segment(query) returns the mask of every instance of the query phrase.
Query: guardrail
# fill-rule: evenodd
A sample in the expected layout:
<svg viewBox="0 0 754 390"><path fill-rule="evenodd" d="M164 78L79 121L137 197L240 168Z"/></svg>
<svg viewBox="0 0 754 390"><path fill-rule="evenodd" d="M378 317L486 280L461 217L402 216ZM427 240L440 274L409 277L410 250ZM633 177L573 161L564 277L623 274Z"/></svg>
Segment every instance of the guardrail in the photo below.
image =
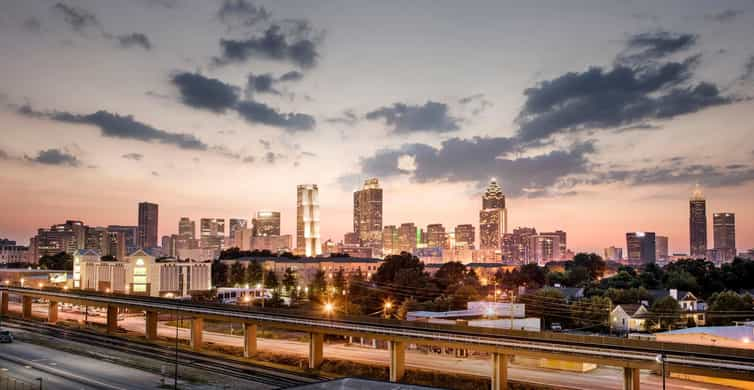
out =
<svg viewBox="0 0 754 390"><path fill-rule="evenodd" d="M600 336L571 335L548 332L533 332L470 327L344 316L337 318L326 319L307 313L285 310L266 310L208 303L195 303L170 299L78 291L66 291L54 289L35 289L11 287L0 287L10 293L55 297L71 300L81 299L108 305L135 306L163 311L179 311L201 315L211 315L242 320L326 329L422 340L441 341L453 343L501 348L521 349L562 354L575 354L597 358L630 359L645 362L654 361L659 354L666 355L666 362L709 368L721 368L754 373L754 354L748 350L720 347L638 340Z"/></svg>

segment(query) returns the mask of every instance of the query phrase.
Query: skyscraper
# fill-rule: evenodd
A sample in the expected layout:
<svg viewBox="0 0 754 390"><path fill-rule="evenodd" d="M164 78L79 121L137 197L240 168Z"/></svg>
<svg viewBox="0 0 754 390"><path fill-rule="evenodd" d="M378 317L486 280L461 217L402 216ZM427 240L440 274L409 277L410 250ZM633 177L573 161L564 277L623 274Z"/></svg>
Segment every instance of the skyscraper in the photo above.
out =
<svg viewBox="0 0 754 390"><path fill-rule="evenodd" d="M280 225L281 227L281 214L277 211L269 211L264 210L256 212L252 222L253 236L257 237L274 236L280 236L281 232Z"/></svg>
<svg viewBox="0 0 754 390"><path fill-rule="evenodd" d="M365 181L362 189L353 192L353 232L357 234L361 245L367 247L372 248L374 252L380 253L382 250L382 235L383 191L379 186L379 182L377 178L373 178Z"/></svg>
<svg viewBox="0 0 754 390"><path fill-rule="evenodd" d="M417 247L417 242L421 240L421 235L420 230L418 230L414 223L402 223L398 229L398 238L397 253L405 252L412 253Z"/></svg>
<svg viewBox="0 0 754 390"><path fill-rule="evenodd" d="M480 249L490 249L501 250L501 238L503 234L507 233L507 211L505 202L505 198L500 187L493 178L490 183L482 199L483 205L480 215Z"/></svg>
<svg viewBox="0 0 754 390"><path fill-rule="evenodd" d="M179 222L178 233L183 239L191 240L195 239L196 232L195 225L195 221L190 220L190 218L186 217L181 217Z"/></svg>
<svg viewBox="0 0 754 390"><path fill-rule="evenodd" d="M200 246L204 249L214 249L218 250L222 248L225 232L224 226L226 221L222 218L202 218L200 221L200 239L201 241Z"/></svg>
<svg viewBox="0 0 754 390"><path fill-rule="evenodd" d="M235 233L240 230L245 229L247 226L247 221L246 219L234 218L230 218L229 221L229 237L233 239L235 239Z"/></svg>
<svg viewBox="0 0 754 390"><path fill-rule="evenodd" d="M623 260L623 249L612 246L605 248L603 252L603 256L604 260L619 261Z"/></svg>
<svg viewBox="0 0 754 390"><path fill-rule="evenodd" d="M158 245L158 205L156 204L145 202L140 202L138 208L138 219L137 242L137 246L141 248L156 248Z"/></svg>
<svg viewBox="0 0 754 390"><path fill-rule="evenodd" d="M667 236L655 236L656 257L656 261L662 263L666 263L669 259L669 240Z"/></svg>
<svg viewBox="0 0 754 390"><path fill-rule="evenodd" d="M447 235L444 226L441 224L431 224L427 226L427 248L447 248Z"/></svg>
<svg viewBox="0 0 754 390"><path fill-rule="evenodd" d="M319 232L320 222L318 188L317 184L308 184L297 186L297 252L308 257L316 256L321 254L320 231Z"/></svg>
<svg viewBox="0 0 754 390"><path fill-rule="evenodd" d="M386 225L383 229L382 239L383 247L383 255L385 256L392 255L400 253L399 245L399 241L398 230L395 225Z"/></svg>
<svg viewBox="0 0 754 390"><path fill-rule="evenodd" d="M656 259L656 240L654 232L630 232L626 234L627 250L629 265L634 266L640 266L649 263L655 263Z"/></svg>
<svg viewBox="0 0 754 390"><path fill-rule="evenodd" d="M723 262L728 262L733 260L736 255L735 219L735 213L720 212L722 213L713 213L713 225L714 247Z"/></svg>
<svg viewBox="0 0 754 390"><path fill-rule="evenodd" d="M455 247L457 248L474 249L475 243L475 227L471 224L463 224L455 226Z"/></svg>
<svg viewBox="0 0 754 390"><path fill-rule="evenodd" d="M707 231L706 208L706 201L699 185L697 184L693 192L689 202L690 209L689 216L690 246L690 254L692 258L702 258L706 257L707 245Z"/></svg>

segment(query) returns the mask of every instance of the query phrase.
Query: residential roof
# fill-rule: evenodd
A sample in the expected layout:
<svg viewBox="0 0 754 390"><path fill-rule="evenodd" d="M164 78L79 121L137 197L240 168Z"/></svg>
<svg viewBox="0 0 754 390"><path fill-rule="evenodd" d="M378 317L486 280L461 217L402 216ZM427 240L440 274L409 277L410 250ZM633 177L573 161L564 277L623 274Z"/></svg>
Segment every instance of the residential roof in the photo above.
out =
<svg viewBox="0 0 754 390"><path fill-rule="evenodd" d="M708 327L694 327L663 332L658 334L665 335L690 334L705 334L748 342L744 340L754 341L754 326L710 326Z"/></svg>
<svg viewBox="0 0 754 390"><path fill-rule="evenodd" d="M618 308L619 307L628 315L632 317L636 315L638 310L644 305L640 304L617 304L614 310Z"/></svg>
<svg viewBox="0 0 754 390"><path fill-rule="evenodd" d="M78 249L75 253L74 251L75 256L101 256L99 251L98 251L94 249Z"/></svg>

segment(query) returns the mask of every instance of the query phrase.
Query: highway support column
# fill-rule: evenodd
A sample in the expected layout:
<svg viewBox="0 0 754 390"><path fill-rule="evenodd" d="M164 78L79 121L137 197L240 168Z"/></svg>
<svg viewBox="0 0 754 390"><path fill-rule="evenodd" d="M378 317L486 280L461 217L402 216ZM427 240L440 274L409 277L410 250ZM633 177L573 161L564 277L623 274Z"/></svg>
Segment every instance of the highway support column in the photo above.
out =
<svg viewBox="0 0 754 390"><path fill-rule="evenodd" d="M623 390L640 390L640 371L638 368L624 367L624 373Z"/></svg>
<svg viewBox="0 0 754 390"><path fill-rule="evenodd" d="M195 352L200 352L202 348L203 338L202 340L203 332L203 318L197 317L191 320L190 337L190 343L191 349Z"/></svg>
<svg viewBox="0 0 754 390"><path fill-rule="evenodd" d="M145 324L146 327L145 332L145 337L149 340L157 340L158 315L158 311L146 311L146 315Z"/></svg>
<svg viewBox="0 0 754 390"><path fill-rule="evenodd" d="M112 333L116 332L118 327L117 323L118 311L118 307L113 305L107 305L107 332Z"/></svg>
<svg viewBox="0 0 754 390"><path fill-rule="evenodd" d="M57 323L58 319L58 302L54 301L49 301L48 306L48 323L53 324Z"/></svg>
<svg viewBox="0 0 754 390"><path fill-rule="evenodd" d="M322 364L323 360L323 353L324 335L321 333L310 333L309 358L309 369L317 369Z"/></svg>
<svg viewBox="0 0 754 390"><path fill-rule="evenodd" d="M494 352L492 355L492 365L491 388L493 390L505 390L509 387L507 385L508 379L508 375L507 371L508 365L508 355L502 353Z"/></svg>
<svg viewBox="0 0 754 390"><path fill-rule="evenodd" d="M403 377L405 373L405 342L392 340L388 342L388 348L390 356L389 378L391 382L399 382Z"/></svg>
<svg viewBox="0 0 754 390"><path fill-rule="evenodd" d="M8 313L9 300L7 291L3 292L0 292L0 314L3 315L7 315Z"/></svg>
<svg viewBox="0 0 754 390"><path fill-rule="evenodd" d="M256 354L257 350L257 325L252 323L244 323L244 357L249 358Z"/></svg>
<svg viewBox="0 0 754 390"><path fill-rule="evenodd" d="M32 297L30 296L24 296L26 295L22 296L22 318L28 320L32 318Z"/></svg>

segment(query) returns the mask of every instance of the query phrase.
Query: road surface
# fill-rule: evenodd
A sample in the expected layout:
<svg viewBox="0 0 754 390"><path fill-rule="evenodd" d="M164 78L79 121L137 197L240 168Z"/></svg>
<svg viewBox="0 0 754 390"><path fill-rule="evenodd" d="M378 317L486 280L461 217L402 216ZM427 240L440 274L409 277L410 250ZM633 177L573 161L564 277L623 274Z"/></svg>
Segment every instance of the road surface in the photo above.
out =
<svg viewBox="0 0 754 390"><path fill-rule="evenodd" d="M509 380L578 389L608 390L622 389L623 375L622 369L610 367L600 367L587 373L583 373L518 366L514 364L508 367ZM472 357L468 358L457 358L446 355L430 354L409 349L406 353L406 366L431 371L489 376L491 372L491 360ZM343 343L326 343L324 347L325 358L334 357L343 360L373 364L389 365L388 351ZM289 340L257 338L258 350L275 353L306 357L309 349L308 343ZM668 390L732 390L732 387L668 378L665 385ZM203 335L204 342L239 347L243 347L243 337L205 331ZM145 325L143 316L128 316L118 322L119 327L133 332L144 333ZM658 389L662 387L660 377L647 371L642 371L640 378L642 389ZM158 326L158 335L170 338L175 337L176 329L161 322ZM59 318L77 321L84 317L80 313L59 311ZM46 317L47 311L46 305L38 304L33 307L34 315L42 318ZM188 339L190 335L188 329L178 328L178 334L180 339ZM104 316L90 316L88 321L106 324ZM19 305L11 303L11 310L21 311Z"/></svg>

